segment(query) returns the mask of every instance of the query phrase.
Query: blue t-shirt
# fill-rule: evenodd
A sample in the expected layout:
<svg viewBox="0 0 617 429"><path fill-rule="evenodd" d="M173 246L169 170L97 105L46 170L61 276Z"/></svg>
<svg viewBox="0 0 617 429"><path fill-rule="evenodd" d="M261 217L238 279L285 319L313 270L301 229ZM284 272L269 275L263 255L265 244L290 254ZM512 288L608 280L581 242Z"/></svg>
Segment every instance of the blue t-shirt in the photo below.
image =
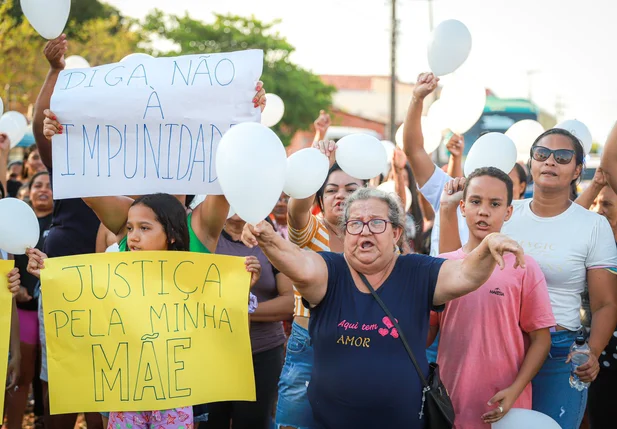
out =
<svg viewBox="0 0 617 429"><path fill-rule="evenodd" d="M424 428L426 418L418 419L422 401L422 384L395 328L370 293L363 293L356 288L348 266L342 254L323 252L322 256L328 266L328 285L326 295L320 304L312 309L309 330L314 349L314 364L308 394L315 419L321 427L329 429L349 428L412 429ZM421 255L406 255L398 257L393 271L377 292L401 327L424 374L428 376L428 365L425 354L425 349L434 292L440 268L444 260Z"/></svg>

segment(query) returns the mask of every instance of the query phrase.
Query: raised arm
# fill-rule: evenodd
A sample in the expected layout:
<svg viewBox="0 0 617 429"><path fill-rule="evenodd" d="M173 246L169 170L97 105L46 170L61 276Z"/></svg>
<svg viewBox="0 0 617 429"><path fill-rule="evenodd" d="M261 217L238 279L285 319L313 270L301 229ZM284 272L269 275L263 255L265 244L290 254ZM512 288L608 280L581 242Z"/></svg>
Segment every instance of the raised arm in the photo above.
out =
<svg viewBox="0 0 617 429"><path fill-rule="evenodd" d="M598 167L595 173L592 181L589 185L574 202L589 210L591 206L595 200L598 196L603 187L607 185L607 180L602 167Z"/></svg>
<svg viewBox="0 0 617 429"><path fill-rule="evenodd" d="M404 179L404 173L407 159L403 151L396 147L393 153L391 175L393 179L395 186L395 193L401 200L403 208L407 207L406 206L406 187Z"/></svg>
<svg viewBox="0 0 617 429"><path fill-rule="evenodd" d="M288 225L292 228L300 230L306 227L310 221L311 212L315 199L315 195L302 199L289 198L288 206ZM319 116L314 122L314 126L316 131L312 147L318 149L328 157L330 162L331 168L335 161L335 150L336 146L333 141L326 142L324 139L331 123L330 116L322 109Z"/></svg>
<svg viewBox="0 0 617 429"><path fill-rule="evenodd" d="M463 193L465 184L465 178L459 177L447 183L441 196L440 209L440 220L439 243L439 248L441 253L445 253L457 250L462 247L458 225L458 208L463 197Z"/></svg>
<svg viewBox="0 0 617 429"><path fill-rule="evenodd" d="M195 233L204 246L211 252L215 252L218 242L220 236L228 216L230 207L228 202L224 195L208 195L205 200L194 209L191 219L191 225Z"/></svg>
<svg viewBox="0 0 617 429"><path fill-rule="evenodd" d="M604 146L601 164L602 165L608 181L613 190L617 190L617 121L611 131Z"/></svg>
<svg viewBox="0 0 617 429"><path fill-rule="evenodd" d="M477 289L487 281L493 272L497 263L503 270L505 266L503 255L507 253L513 253L516 257L514 267L525 267L524 253L522 248L513 240L502 234L492 233L485 237L481 244L461 260L448 260L444 262L439 274L433 300L433 305L441 305L451 300L467 294Z"/></svg>
<svg viewBox="0 0 617 429"><path fill-rule="evenodd" d="M95 213L104 226L110 231L118 236L118 240L126 235L126 226L129 209L135 200L128 197L122 196L106 196L104 197L93 197L83 198L83 200Z"/></svg>
<svg viewBox="0 0 617 429"><path fill-rule="evenodd" d="M408 110L405 122L403 135L404 149L419 187L423 187L425 183L429 180L436 168L431 159L424 148L424 141L422 131L421 120L423 109L423 104L425 97L434 91L437 87L439 79L431 73L423 73L418 78Z"/></svg>
<svg viewBox="0 0 617 429"><path fill-rule="evenodd" d="M244 242L250 247L258 245L271 262L281 273L286 275L301 294L312 306L319 304L324 297L327 289L328 271L325 261L316 252L303 250L280 236L267 221L262 221L254 227L247 223L244 228L249 233L243 235L243 242L245 237L250 236L250 240Z"/></svg>
<svg viewBox="0 0 617 429"><path fill-rule="evenodd" d="M0 184L4 192L5 196L8 196L7 183L7 174L8 162L10 147L10 140L7 134L3 133L0 133Z"/></svg>
<svg viewBox="0 0 617 429"><path fill-rule="evenodd" d="M447 169L447 173L450 177L455 178L464 176L462 161L465 145L464 141L464 137L457 134L452 134L449 140L446 144L446 147L450 153L450 155Z"/></svg>
<svg viewBox="0 0 617 429"><path fill-rule="evenodd" d="M50 109L50 100L59 75L65 66L64 56L68 46L65 34L56 39L49 41L44 49L44 53L50 65L47 76L36 102L33 119L33 134L42 160L47 168L52 168L52 155L51 140L45 137L43 130L45 117L44 111Z"/></svg>

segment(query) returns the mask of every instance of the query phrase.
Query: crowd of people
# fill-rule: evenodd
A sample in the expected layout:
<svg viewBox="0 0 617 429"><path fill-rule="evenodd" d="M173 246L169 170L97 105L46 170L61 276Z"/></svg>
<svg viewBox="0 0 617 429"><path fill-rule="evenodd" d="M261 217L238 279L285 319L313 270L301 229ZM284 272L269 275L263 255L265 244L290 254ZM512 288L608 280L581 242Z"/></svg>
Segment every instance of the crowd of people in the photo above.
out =
<svg viewBox="0 0 617 429"><path fill-rule="evenodd" d="M603 165L580 197L571 192L581 176L585 154L580 140L566 130L550 129L535 139L528 164L518 164L508 173L487 165L463 178L464 137L448 136L449 163L440 169L424 149L421 120L425 98L438 88L439 79L427 72L418 78L405 122L403 149L395 148L388 174L366 181L349 176L336 162L336 142L326 140L331 117L323 110L315 121L314 146L331 161L326 179L315 195L300 200L282 194L270 217L253 226L236 215L228 218L230 207L224 195L209 195L201 202L188 195L107 196L53 201L51 138L65 131L49 105L68 47L65 35L49 42L44 51L50 67L34 109L33 130L36 143L27 150L22 161L8 162L9 138L0 133L0 182L3 194L29 202L40 223L40 241L24 255L14 255L15 267L7 278L14 302L5 412L7 429L21 428L28 400L33 397L38 428L63 429L75 426L76 414L50 415L46 348L40 281L46 258L111 251L169 250L242 256L251 275L250 332L256 390L256 402L225 402L129 413L86 413L87 428L298 428L427 428L423 379L435 372L435 361L454 408L456 429L488 428L514 408L533 409L551 417L564 429L584 427L604 429L616 427L617 415L617 187L617 128L608 139ZM575 376L590 389L571 388L570 346L582 335L590 346L589 360L575 370ZM253 104L262 110L266 102L264 86L258 82ZM394 181L394 194L376 188L383 181ZM523 199L528 183L533 183L533 198ZM418 361L419 375L409 356Z"/></svg>

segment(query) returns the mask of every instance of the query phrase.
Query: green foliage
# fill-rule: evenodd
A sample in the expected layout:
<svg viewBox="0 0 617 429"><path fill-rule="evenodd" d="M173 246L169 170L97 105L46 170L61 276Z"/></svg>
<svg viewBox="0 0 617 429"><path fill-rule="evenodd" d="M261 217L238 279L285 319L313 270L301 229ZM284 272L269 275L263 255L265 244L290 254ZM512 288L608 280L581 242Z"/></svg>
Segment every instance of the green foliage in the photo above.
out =
<svg viewBox="0 0 617 429"><path fill-rule="evenodd" d="M279 21L265 23L252 17L246 18L238 16L215 14L215 21L210 24L193 19L187 13L183 16L167 16L158 9L147 15L142 29L147 33L173 42L174 46L169 50L158 54L165 56L187 54L215 53L249 49L263 49L265 60L262 78L266 91L277 94L284 100L286 107L283 119L274 129L287 145L296 130L308 129L321 109L326 109L330 106L335 88L324 84L318 76L293 63L290 58L295 48L274 29Z"/></svg>

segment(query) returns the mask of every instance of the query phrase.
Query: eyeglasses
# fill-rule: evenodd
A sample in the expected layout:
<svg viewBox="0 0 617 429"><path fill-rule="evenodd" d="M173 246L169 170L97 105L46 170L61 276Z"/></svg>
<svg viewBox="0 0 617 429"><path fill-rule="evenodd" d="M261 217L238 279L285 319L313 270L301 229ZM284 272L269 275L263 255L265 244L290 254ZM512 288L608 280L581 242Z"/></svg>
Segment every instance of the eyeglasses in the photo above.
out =
<svg viewBox="0 0 617 429"><path fill-rule="evenodd" d="M346 230L348 234L355 235L360 235L363 231L365 226L368 226L369 231L374 234L380 234L385 232L388 223L392 223L388 221L383 219L371 219L369 222L365 222L358 220L354 220L346 222Z"/></svg>
<svg viewBox="0 0 617 429"><path fill-rule="evenodd" d="M549 159L552 154L555 161L559 164L565 165L571 162L575 154L575 150L563 149L552 150L542 146L536 146L531 149L531 155L533 159L539 162L543 162Z"/></svg>

